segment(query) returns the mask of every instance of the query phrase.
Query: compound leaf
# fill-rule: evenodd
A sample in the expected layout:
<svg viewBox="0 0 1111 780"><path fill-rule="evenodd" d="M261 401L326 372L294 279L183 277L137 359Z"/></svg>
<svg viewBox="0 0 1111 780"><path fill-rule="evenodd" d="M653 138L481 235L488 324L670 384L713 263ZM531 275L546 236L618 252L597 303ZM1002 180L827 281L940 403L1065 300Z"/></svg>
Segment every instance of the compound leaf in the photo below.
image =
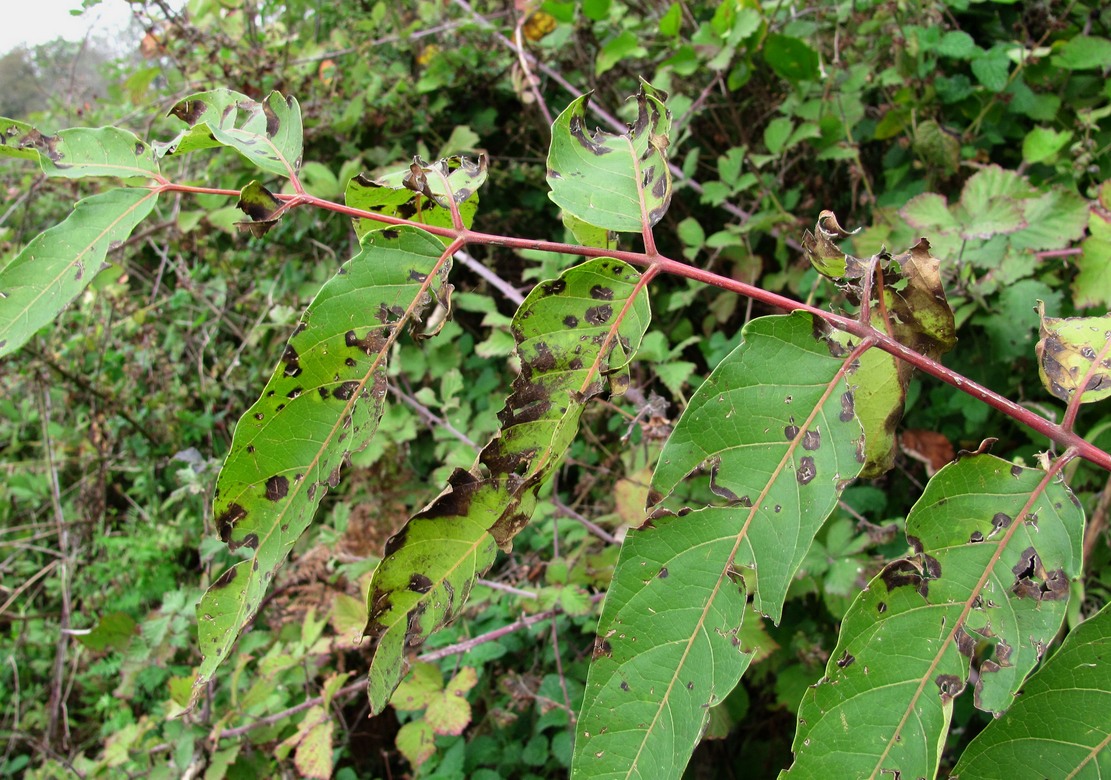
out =
<svg viewBox="0 0 1111 780"><path fill-rule="evenodd" d="M1071 631L1058 651L1023 685L1022 694L1002 718L991 723L975 738L962 755L952 775L951 779L1001 780L1050 776L1084 779L1111 776L1111 666L1107 662L1111 647L1111 607L1106 607Z"/></svg>
<svg viewBox="0 0 1111 780"><path fill-rule="evenodd" d="M853 389L848 381L849 355L837 342L815 337L815 321L807 314L755 319L744 328L744 342L721 363L697 391L664 448L653 479L657 500L698 469L709 472L709 489L724 505L704 506L688 514L657 513L625 539L601 617L576 740L573 769L597 778L679 778L713 707L736 686L754 651L740 635L748 590L753 590L755 609L778 619L791 580L844 487L860 471L861 429L853 414Z"/></svg>
<svg viewBox="0 0 1111 780"><path fill-rule="evenodd" d="M376 430L386 392L387 357L402 328L415 322L436 299L445 306L451 288L445 282L450 261L440 240L418 228L404 227L385 233L366 234L361 250L325 285L302 317L260 399L241 418L217 483L214 509L218 531L231 550L248 549L250 557L227 570L210 588L197 606L199 644L204 655L194 688L195 697L231 649L242 627L253 617L271 579L309 523L323 495L338 483L341 465L349 453L364 446Z"/></svg>
<svg viewBox="0 0 1111 780"><path fill-rule="evenodd" d="M934 777L956 698L971 680L970 669L975 667L974 704L997 715L1007 709L1064 620L1071 582L1079 575L1084 518L1078 502L1051 472L1020 467L985 454L966 457L938 471L907 518L907 535L917 554L888 565L855 600L842 624L840 637L823 677L803 698L794 745L795 762L783 778L871 777Z"/></svg>
<svg viewBox="0 0 1111 780"><path fill-rule="evenodd" d="M578 422L587 401L602 392L606 376L618 392L629 382L625 369L649 322L648 299L637 272L623 262L602 258L583 263L534 288L516 313L512 326L522 367L500 416L501 432L485 447L470 470L456 469L445 491L387 542L384 558L373 575L368 600L369 619L366 632L373 644L368 690L373 713L381 712L409 666L405 654L457 615L477 578L493 564L498 546L509 550L514 537L531 518L538 489L551 474L578 433Z"/></svg>
<svg viewBox="0 0 1111 780"><path fill-rule="evenodd" d="M48 324L84 289L102 268L109 249L124 240L151 211L157 198L155 190L118 188L79 201L70 215L63 222L35 237L0 273L0 356L14 352L29 340L39 329Z"/></svg>
<svg viewBox="0 0 1111 780"><path fill-rule="evenodd" d="M637 97L638 117L626 133L618 135L599 130L590 133L587 129L586 108L590 95L579 96L556 120L552 129L553 136L547 163L548 171L549 197L565 211L589 225L618 232L645 232L661 220L669 205L672 193L672 182L666 156L671 120L663 101L667 97L643 82Z"/></svg>
<svg viewBox="0 0 1111 780"><path fill-rule="evenodd" d="M262 170L280 176L293 177L301 161L303 140L301 112L296 99L273 92L261 102L224 88L192 95L178 102L169 113L190 126L169 142L154 144L160 157L222 146L233 148Z"/></svg>

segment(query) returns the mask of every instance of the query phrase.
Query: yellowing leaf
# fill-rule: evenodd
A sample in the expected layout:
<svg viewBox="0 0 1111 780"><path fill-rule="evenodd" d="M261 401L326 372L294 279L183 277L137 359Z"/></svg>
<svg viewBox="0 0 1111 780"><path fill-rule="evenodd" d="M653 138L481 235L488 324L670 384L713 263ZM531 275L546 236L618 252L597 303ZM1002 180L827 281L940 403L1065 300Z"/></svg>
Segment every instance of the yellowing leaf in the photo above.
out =
<svg viewBox="0 0 1111 780"><path fill-rule="evenodd" d="M1080 403L1091 403L1111 396L1111 361L1108 357L1108 341L1111 334L1111 314L1097 317L1054 318L1045 316L1044 303L1038 301L1038 312L1041 319L1041 337L1036 346L1040 375L1044 385L1051 394L1063 401L1069 402L1078 389L1082 391Z"/></svg>

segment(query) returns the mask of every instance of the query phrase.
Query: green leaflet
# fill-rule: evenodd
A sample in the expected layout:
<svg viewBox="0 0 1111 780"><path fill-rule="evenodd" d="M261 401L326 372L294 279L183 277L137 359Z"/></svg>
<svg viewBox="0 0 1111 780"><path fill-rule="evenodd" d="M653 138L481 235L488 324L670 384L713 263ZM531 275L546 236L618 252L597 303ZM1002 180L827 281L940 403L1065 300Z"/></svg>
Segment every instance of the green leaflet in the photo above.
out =
<svg viewBox="0 0 1111 780"><path fill-rule="evenodd" d="M366 634L374 641L368 688L372 712L382 712L407 669L406 653L459 613L477 577L493 563L498 545L508 550L514 537L531 518L538 489L554 470L578 432L578 420L587 401L602 391L605 376L618 392L629 382L624 368L639 345L650 319L648 296L639 283L640 275L624 262L604 258L588 261L533 289L514 317L512 326L522 367L500 415L501 431L484 449L471 470L456 470L444 492L391 538L371 583Z"/></svg>
<svg viewBox="0 0 1111 780"><path fill-rule="evenodd" d="M325 285L304 314L261 398L242 416L217 484L214 506L218 531L231 550L247 549L252 555L223 573L197 605L199 644L204 655L194 687L194 696L201 691L230 650L243 626L253 617L270 580L308 524L327 489L338 484L341 465L349 452L363 447L376 430L386 391L386 361L401 328L419 319L421 313L437 299L445 305L451 288L445 281L450 262L440 240L417 228L405 227L364 236L361 250Z"/></svg>
<svg viewBox="0 0 1111 780"><path fill-rule="evenodd" d="M1014 780L1018 778L1048 775L1081 779L1108 777L1111 773L1111 668L1107 661L1111 648L1111 607L1106 607L1069 633L1058 652L1023 685L1022 694L1002 718L989 724L966 749L951 776L952 780Z"/></svg>
<svg viewBox="0 0 1111 780"><path fill-rule="evenodd" d="M739 637L748 589L754 590L754 607L778 619L791 580L844 487L860 471L861 429L853 414L853 389L846 379L848 354L835 342L815 338L815 323L808 314L755 319L745 327L743 343L720 363L695 394L663 450L653 480L657 500L700 467L710 472L710 488L726 505L703 507L686 515L653 517L626 537L603 610L587 684L586 703L578 721L573 769L598 778L679 778L709 716L709 710L736 686L752 655Z"/></svg>
<svg viewBox="0 0 1111 780"><path fill-rule="evenodd" d="M918 554L888 565L858 597L843 621L840 638L822 679L804 697L794 744L795 763L783 778L873 777L934 777L948 729L954 699L968 684L971 658L979 669L974 688L975 705L996 714L1004 711L1059 629L1065 614L1071 582L1080 573L1083 514L1072 493L1041 470L1021 468L989 455L972 455L946 467L935 475L907 518L907 535Z"/></svg>
<svg viewBox="0 0 1111 780"><path fill-rule="evenodd" d="M178 102L169 113L190 126L169 142L155 144L159 157L221 146L232 147L262 170L279 176L292 177L300 165L303 145L301 113L296 99L273 92L260 103L240 93L224 88L192 95Z"/></svg>
<svg viewBox="0 0 1111 780"><path fill-rule="evenodd" d="M447 158L430 165L417 156L406 170L371 179L364 175L355 176L348 182L345 194L345 205L389 216L438 227L453 228L449 196L455 199L464 227L470 228L479 203L477 190L487 177L487 159L483 155L476 163L462 157ZM355 218L353 223L356 234L361 236L369 231L389 228L383 222Z"/></svg>
<svg viewBox="0 0 1111 780"><path fill-rule="evenodd" d="M63 222L35 237L0 273L0 356L14 352L29 340L38 330L51 322L90 282L102 268L110 247L126 239L130 232L151 212L158 195L152 190L118 188L78 201L74 210Z"/></svg>
<svg viewBox="0 0 1111 780"><path fill-rule="evenodd" d="M60 131L57 135L48 136L27 124L0 117L0 157L4 156L38 160L42 169L48 176L62 178L76 178L104 176L126 179L138 178L150 179L159 171L152 148L132 133L117 127L93 128L74 128Z"/></svg>
<svg viewBox="0 0 1111 780"><path fill-rule="evenodd" d="M648 230L662 218L670 203L672 184L666 157L671 120L664 103L666 96L642 82L637 98L639 116L626 134L617 135L598 130L588 133L586 114L588 95L576 98L553 123L547 180L551 190L549 197L564 210L585 223L607 230L638 233Z"/></svg>

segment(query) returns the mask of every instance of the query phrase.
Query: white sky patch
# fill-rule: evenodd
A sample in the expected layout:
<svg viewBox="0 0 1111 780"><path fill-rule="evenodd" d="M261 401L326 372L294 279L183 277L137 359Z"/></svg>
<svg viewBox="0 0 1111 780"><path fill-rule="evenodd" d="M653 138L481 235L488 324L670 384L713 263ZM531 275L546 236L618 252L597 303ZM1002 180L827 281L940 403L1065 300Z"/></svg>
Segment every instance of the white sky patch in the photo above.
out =
<svg viewBox="0 0 1111 780"><path fill-rule="evenodd" d="M127 28L132 18L130 4L125 0L105 0L79 16L74 16L69 12L82 9L82 0L2 0L6 3L20 6L19 10L9 9L0 28L0 55L22 45L32 48L60 37L75 41L81 41L91 28L93 37L111 40L118 37L120 32Z"/></svg>

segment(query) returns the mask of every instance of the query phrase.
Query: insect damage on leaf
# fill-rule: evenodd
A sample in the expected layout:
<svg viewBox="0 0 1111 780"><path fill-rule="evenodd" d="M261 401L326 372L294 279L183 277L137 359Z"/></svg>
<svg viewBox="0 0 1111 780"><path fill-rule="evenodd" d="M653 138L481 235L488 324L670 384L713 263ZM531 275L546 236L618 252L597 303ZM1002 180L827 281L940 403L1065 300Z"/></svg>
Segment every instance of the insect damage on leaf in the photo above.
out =
<svg viewBox="0 0 1111 780"><path fill-rule="evenodd" d="M381 712L408 666L405 654L458 614L478 577L492 565L499 547L509 551L513 540L532 516L539 488L551 474L578 433L578 422L586 403L603 390L605 377L622 371L639 344L649 321L648 301L637 271L620 261L598 258L566 271L558 279L536 286L520 307L511 326L522 368L499 416L501 429L469 470L456 469L443 492L387 542L384 559L375 571L370 588L366 634L372 640L373 654L368 689L373 712ZM610 300L608 316L586 316L599 300Z"/></svg>

